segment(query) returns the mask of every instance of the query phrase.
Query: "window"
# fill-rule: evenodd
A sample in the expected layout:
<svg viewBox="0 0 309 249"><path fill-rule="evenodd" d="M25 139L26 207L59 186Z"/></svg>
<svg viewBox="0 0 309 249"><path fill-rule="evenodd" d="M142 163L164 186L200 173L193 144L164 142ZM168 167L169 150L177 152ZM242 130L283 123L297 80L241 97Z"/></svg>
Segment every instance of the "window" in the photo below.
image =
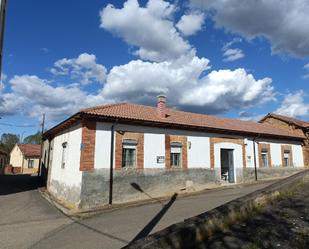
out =
<svg viewBox="0 0 309 249"><path fill-rule="evenodd" d="M288 150L284 150L284 154L283 161L284 165L282 166L288 167L286 166L290 166L290 151Z"/></svg>
<svg viewBox="0 0 309 249"><path fill-rule="evenodd" d="M182 144L178 142L172 142L171 145L171 152L170 157L171 163L171 167L181 167L181 156Z"/></svg>
<svg viewBox="0 0 309 249"><path fill-rule="evenodd" d="M34 160L29 159L28 162L28 168L33 168L34 166Z"/></svg>
<svg viewBox="0 0 309 249"><path fill-rule="evenodd" d="M67 153L67 142L63 142L65 143L62 143L62 155L61 168L65 168Z"/></svg>
<svg viewBox="0 0 309 249"><path fill-rule="evenodd" d="M122 167L136 167L136 151L137 141L132 139L125 139L123 140L122 159Z"/></svg>
<svg viewBox="0 0 309 249"><path fill-rule="evenodd" d="M268 150L266 149L262 149L261 156L262 165L260 166L264 167L268 167L269 165Z"/></svg>
<svg viewBox="0 0 309 249"><path fill-rule="evenodd" d="M2 157L0 159L0 167L1 169L4 165L2 164L4 164L3 160L4 161Z"/></svg>

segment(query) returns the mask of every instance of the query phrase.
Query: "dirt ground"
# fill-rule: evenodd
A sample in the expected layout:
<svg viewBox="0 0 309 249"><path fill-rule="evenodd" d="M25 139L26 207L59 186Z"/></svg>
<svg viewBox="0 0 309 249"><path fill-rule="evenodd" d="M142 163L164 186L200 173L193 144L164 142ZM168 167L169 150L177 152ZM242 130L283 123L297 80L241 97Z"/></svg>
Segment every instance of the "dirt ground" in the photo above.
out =
<svg viewBox="0 0 309 249"><path fill-rule="evenodd" d="M309 182L307 182L293 194L288 194L275 202L259 211L255 216L243 222L234 225L220 233L217 233L206 241L195 247L197 248L202 248L219 249L226 248L230 249L235 248L249 249L276 248L291 248L296 249L305 248L309 248Z"/></svg>

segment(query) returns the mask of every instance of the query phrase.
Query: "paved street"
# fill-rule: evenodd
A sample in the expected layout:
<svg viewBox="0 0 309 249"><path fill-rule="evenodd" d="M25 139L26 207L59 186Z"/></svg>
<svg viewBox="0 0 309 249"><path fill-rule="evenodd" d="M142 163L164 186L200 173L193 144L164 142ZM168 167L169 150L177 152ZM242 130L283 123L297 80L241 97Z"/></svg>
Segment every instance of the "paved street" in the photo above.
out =
<svg viewBox="0 0 309 249"><path fill-rule="evenodd" d="M36 179L34 177L14 176L0 176L0 248L10 249L21 248L38 248L42 249L53 248L80 248L85 249L89 248L93 249L98 248L120 248L136 238L140 238L186 218L196 215L211 209L231 200L247 194L271 184L271 182L257 184L244 187L208 191L201 194L187 197L180 197L174 196L163 203L159 202L141 206L122 209L106 212L84 220L75 220L65 216L45 200L41 196L37 189Z"/></svg>

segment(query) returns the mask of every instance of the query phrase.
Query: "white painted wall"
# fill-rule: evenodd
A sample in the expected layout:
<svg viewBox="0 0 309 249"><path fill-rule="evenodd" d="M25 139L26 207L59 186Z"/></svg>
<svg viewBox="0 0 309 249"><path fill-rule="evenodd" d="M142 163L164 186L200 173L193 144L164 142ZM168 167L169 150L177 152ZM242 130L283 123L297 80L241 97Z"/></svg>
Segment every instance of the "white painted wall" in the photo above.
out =
<svg viewBox="0 0 309 249"><path fill-rule="evenodd" d="M209 137L189 136L188 137L188 168L210 168L210 141ZM190 145L191 143L191 147L190 149Z"/></svg>
<svg viewBox="0 0 309 249"><path fill-rule="evenodd" d="M177 135L183 135L188 137L188 145L191 141L191 149L188 148L188 168L201 167L210 167L210 150L209 137L218 137L218 134L207 133L191 131L166 129L151 127L135 126L119 124L115 124L115 131L141 132L144 133L144 164L145 168L162 168L166 165L157 163L156 157L161 155L165 157L165 139L164 134ZM95 156L95 168L109 168L110 160L110 135L111 123L107 123L97 122ZM279 140L259 139L255 142L256 160L257 167L259 167L259 157L258 144L257 142L262 143L270 144L271 151L272 163L275 166L281 165L281 144L288 144L293 145L293 159L297 165L303 166L303 162L301 144L298 142ZM254 161L253 138L245 138L246 167L254 167ZM243 159L241 155L240 161L234 163L236 167L243 166ZM224 135L224 137L244 138L243 137L237 136ZM235 144L238 148L243 146Z"/></svg>
<svg viewBox="0 0 309 249"><path fill-rule="evenodd" d="M157 163L157 156L164 156L165 158L165 135L163 134L157 134L145 133L144 136L144 168L165 168L165 162L163 163Z"/></svg>
<svg viewBox="0 0 309 249"><path fill-rule="evenodd" d="M224 142L222 143L216 143L214 146L214 167L217 169L221 169L221 149L233 149L234 171L235 181L236 183L237 181L236 167L237 168L243 168L243 161L242 146L238 144L232 143Z"/></svg>
<svg viewBox="0 0 309 249"><path fill-rule="evenodd" d="M53 139L52 156L50 181L55 180L59 182L64 184L69 187L76 187L81 188L82 172L79 170L80 166L80 158L81 136L81 127L82 126L78 125L67 130L57 136ZM61 168L62 154L62 143L67 142L67 158L65 168Z"/></svg>
<svg viewBox="0 0 309 249"><path fill-rule="evenodd" d="M292 147L293 163L295 167L304 167L303 152L302 147L301 145L297 145L293 144Z"/></svg>
<svg viewBox="0 0 309 249"><path fill-rule="evenodd" d="M281 148L281 143L277 143L274 142L270 143L271 158L272 164L271 166L273 167L277 167L282 166L282 159L281 155L282 157Z"/></svg>
<svg viewBox="0 0 309 249"><path fill-rule="evenodd" d="M22 167L23 165L23 155L20 149L17 145L16 143L15 145L10 153L10 165L12 165L14 167Z"/></svg>
<svg viewBox="0 0 309 249"><path fill-rule="evenodd" d="M111 128L112 124L108 123L97 122L96 125L96 133L95 144L96 142L95 151L94 168L109 168L110 166L111 136ZM115 151L115 136L117 135L114 135L114 153ZM115 152L114 154L114 166L115 164Z"/></svg>

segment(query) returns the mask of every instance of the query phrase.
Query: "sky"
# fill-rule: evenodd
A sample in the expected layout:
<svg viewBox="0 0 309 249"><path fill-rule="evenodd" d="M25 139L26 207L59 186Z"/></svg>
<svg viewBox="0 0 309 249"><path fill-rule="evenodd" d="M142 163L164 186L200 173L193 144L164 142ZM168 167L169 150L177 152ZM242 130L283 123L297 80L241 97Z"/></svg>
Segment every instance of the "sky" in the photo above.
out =
<svg viewBox="0 0 309 249"><path fill-rule="evenodd" d="M46 127L49 128L83 108L117 102L129 102L155 106L157 94L166 94L168 106L181 110L247 120L257 120L270 112L286 115L305 120L309 120L309 14L309 2L305 0L269 0L189 0L185 1L141 0L114 1L92 0L8 0L3 55L2 81L0 87L0 133L12 132L24 137L34 133L40 129L42 114L46 113Z"/></svg>

